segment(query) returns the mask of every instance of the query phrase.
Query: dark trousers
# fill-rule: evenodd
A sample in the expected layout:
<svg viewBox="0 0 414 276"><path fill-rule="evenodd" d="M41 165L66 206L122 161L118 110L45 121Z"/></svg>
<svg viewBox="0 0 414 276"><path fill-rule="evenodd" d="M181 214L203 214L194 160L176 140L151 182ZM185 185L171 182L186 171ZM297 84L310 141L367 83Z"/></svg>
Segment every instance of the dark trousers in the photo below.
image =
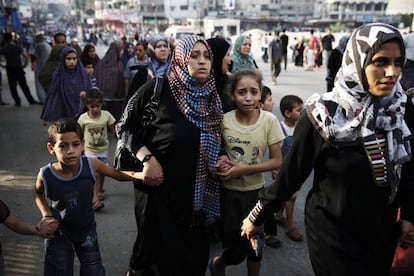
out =
<svg viewBox="0 0 414 276"><path fill-rule="evenodd" d="M276 79L279 75L281 71L281 60L277 61L279 62L273 63L271 65L271 71L272 81L276 81Z"/></svg>
<svg viewBox="0 0 414 276"><path fill-rule="evenodd" d="M287 63L288 59L287 56L287 52L282 54L282 58L284 65L284 69L286 72L287 67Z"/></svg>
<svg viewBox="0 0 414 276"><path fill-rule="evenodd" d="M7 67L6 69L10 91L13 98L16 106L20 106L21 104L21 100L19 96L18 95L17 88L17 84L19 84L25 96L29 103L31 103L31 104L36 102L34 98L32 96L29 88L26 81L24 69L20 67Z"/></svg>
<svg viewBox="0 0 414 276"><path fill-rule="evenodd" d="M103 266L99 247L96 229L96 225L92 225L88 231L83 232L72 232L60 230L55 234L54 238L45 240L45 253L44 276L53 276L57 275L62 276L73 276L74 252L77 255L80 263L80 276L105 276L105 270Z"/></svg>

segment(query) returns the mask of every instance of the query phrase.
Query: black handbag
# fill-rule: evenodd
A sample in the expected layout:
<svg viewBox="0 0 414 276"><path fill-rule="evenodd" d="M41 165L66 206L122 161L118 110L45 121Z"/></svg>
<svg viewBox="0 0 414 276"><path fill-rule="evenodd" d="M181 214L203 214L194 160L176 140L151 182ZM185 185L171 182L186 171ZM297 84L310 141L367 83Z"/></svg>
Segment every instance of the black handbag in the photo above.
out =
<svg viewBox="0 0 414 276"><path fill-rule="evenodd" d="M121 135L121 139L118 139L115 153L114 162L114 167L119 170L132 171L142 171L144 165L140 162L132 151L132 141L133 135L128 131L124 131Z"/></svg>
<svg viewBox="0 0 414 276"><path fill-rule="evenodd" d="M125 129L121 134L120 138L118 139L113 164L115 169L129 171L142 171L143 167L142 163L136 156L132 149L133 133ZM149 101L146 105L144 110L142 119L142 123L144 127L148 127L149 124L154 118L155 113L158 108L159 101L163 86L163 77L157 77L156 82L154 88L154 92Z"/></svg>

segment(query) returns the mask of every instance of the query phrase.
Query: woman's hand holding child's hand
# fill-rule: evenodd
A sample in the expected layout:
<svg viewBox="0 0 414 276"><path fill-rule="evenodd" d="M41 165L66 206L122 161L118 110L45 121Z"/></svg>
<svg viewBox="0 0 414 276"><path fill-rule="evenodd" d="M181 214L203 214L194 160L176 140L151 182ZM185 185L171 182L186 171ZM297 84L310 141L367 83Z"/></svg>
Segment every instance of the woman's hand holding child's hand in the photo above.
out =
<svg viewBox="0 0 414 276"><path fill-rule="evenodd" d="M162 168L158 161L155 157L152 157L151 159L144 163L143 174L143 182L148 185L151 186L155 187L160 186L164 179L163 169Z"/></svg>
<svg viewBox="0 0 414 276"><path fill-rule="evenodd" d="M227 180L235 178L241 176L245 173L246 165L239 163L227 159L222 161L224 163L220 166L227 169L223 170L219 170L218 175L222 180Z"/></svg>
<svg viewBox="0 0 414 276"><path fill-rule="evenodd" d="M227 156L223 155L224 156L219 156L216 164L217 172L220 173L224 173L228 171L231 167L227 162L224 161L228 160L228 158Z"/></svg>

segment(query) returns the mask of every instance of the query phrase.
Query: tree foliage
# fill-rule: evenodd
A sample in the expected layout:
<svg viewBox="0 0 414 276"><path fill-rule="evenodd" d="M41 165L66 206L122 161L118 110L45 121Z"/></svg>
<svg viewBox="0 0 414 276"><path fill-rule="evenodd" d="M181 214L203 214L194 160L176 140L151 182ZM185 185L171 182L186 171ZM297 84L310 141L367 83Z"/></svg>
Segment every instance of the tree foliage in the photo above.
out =
<svg viewBox="0 0 414 276"><path fill-rule="evenodd" d="M401 21L404 25L406 27L411 26L411 25L413 18L413 14L402 14L401 17Z"/></svg>
<svg viewBox="0 0 414 276"><path fill-rule="evenodd" d="M342 23L341 22L337 22L334 24L330 25L330 30L331 28L332 32L342 32L346 30L346 26Z"/></svg>

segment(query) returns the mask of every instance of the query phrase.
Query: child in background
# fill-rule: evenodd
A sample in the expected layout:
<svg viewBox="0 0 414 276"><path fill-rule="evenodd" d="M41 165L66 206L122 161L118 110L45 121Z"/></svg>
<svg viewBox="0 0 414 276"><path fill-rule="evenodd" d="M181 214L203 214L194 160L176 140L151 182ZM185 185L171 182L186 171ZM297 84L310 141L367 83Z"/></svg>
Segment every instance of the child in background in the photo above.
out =
<svg viewBox="0 0 414 276"><path fill-rule="evenodd" d="M87 111L79 117L78 122L84 132L85 142L85 150L84 154L89 157L97 158L99 160L108 165L108 149L109 147L108 132L115 133L115 126L114 128L115 119L110 112L101 109L104 102L103 93L97 88L93 88L88 90L85 96L85 104ZM95 210L98 210L104 207L104 191L103 187L104 183L104 175L96 174L96 182L94 194L93 205Z"/></svg>
<svg viewBox="0 0 414 276"><path fill-rule="evenodd" d="M291 144L294 131L297 122L300 116L300 114L303 108L303 103L302 99L297 96L293 95L287 95L282 98L280 102L280 110L284 118L280 124L283 132L286 137L281 146L282 153L283 159L286 156ZM285 202L281 209L280 209L276 215L276 221L282 226L286 228L286 234L291 240L296 241L303 241L303 236L295 226L293 220L294 205L296 200L297 195L295 192L289 200ZM286 212L286 217L282 216L284 211Z"/></svg>
<svg viewBox="0 0 414 276"><path fill-rule="evenodd" d="M93 62L89 59L86 59L82 61L83 64L86 72L89 77L91 85L91 89L93 87L97 87L97 80L95 76L95 70Z"/></svg>
<svg viewBox="0 0 414 276"><path fill-rule="evenodd" d="M224 148L227 155L220 155L218 162L218 175L222 180L221 201L222 237L223 246L225 250L221 256L216 256L209 261L209 269L212 275L225 275L225 267L229 265L236 265L242 263L247 256L247 265L250 276L259 275L262 255L253 249L256 245L253 240L249 241L240 236L240 222L249 212L249 208L253 208L258 196L258 192L265 184L264 172L278 169L282 160L280 144L284 137L276 117L271 113L258 109L261 96L262 81L261 75L250 69L242 69L235 73L230 84L231 97L238 108L225 114L221 126ZM269 159L265 161L264 156L267 149L269 150Z"/></svg>
<svg viewBox="0 0 414 276"><path fill-rule="evenodd" d="M105 175L121 181L142 180L142 173L121 171L115 169L94 158L82 156L84 149L83 133L82 129L76 121L70 118L63 118L51 124L48 129L48 140L47 147L50 154L56 156L56 161L41 167L35 185L35 202L43 217L52 217L59 222L59 227L52 238L45 240L45 252L44 275L73 275L74 249L80 261L80 275L87 275L102 276L106 274L102 262L98 242L94 212L92 205L95 174Z"/></svg>
<svg viewBox="0 0 414 276"><path fill-rule="evenodd" d="M265 237L264 237L266 245L274 248L278 248L282 246L282 241L277 238L277 224L273 213L268 215L268 219L265 220L264 227ZM262 86L262 93L261 98L259 104L259 108L262 110L267 111L272 113L274 104L272 97L272 93L270 88L266 86ZM272 170L272 178L275 179L276 170Z"/></svg>

